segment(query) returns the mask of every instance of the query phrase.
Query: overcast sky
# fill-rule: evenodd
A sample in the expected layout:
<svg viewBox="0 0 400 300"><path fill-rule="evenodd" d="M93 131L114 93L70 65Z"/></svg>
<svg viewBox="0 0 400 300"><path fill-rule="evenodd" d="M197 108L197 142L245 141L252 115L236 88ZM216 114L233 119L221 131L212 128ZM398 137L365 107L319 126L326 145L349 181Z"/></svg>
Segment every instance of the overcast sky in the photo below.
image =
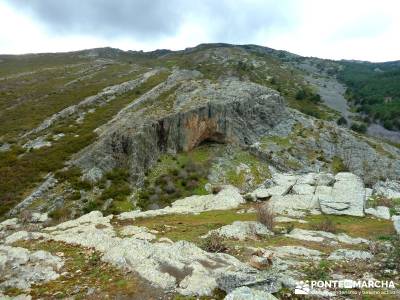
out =
<svg viewBox="0 0 400 300"><path fill-rule="evenodd" d="M224 42L238 44L256 44L284 50L303 55L337 59L353 59L377 61L400 60L400 0L204 0L0 0L0 53L58 52L108 46L128 50L181 49L208 42Z"/></svg>

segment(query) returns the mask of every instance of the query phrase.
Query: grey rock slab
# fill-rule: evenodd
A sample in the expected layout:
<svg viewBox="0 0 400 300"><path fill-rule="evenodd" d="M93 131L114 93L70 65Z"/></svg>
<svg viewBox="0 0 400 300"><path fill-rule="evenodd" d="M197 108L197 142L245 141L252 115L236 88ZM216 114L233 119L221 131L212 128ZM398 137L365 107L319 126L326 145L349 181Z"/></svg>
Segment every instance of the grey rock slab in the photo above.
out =
<svg viewBox="0 0 400 300"><path fill-rule="evenodd" d="M318 179L319 174L310 172L312 173L309 173L299 176L297 180L296 179L296 184L300 184L315 185L316 183L317 177Z"/></svg>
<svg viewBox="0 0 400 300"><path fill-rule="evenodd" d="M278 299L272 295L272 294L247 287L239 287L228 294L224 299L225 300L273 300Z"/></svg>
<svg viewBox="0 0 400 300"><path fill-rule="evenodd" d="M316 181L316 185L321 186L331 186L335 182L335 178L333 174L327 173L317 173L315 181Z"/></svg>
<svg viewBox="0 0 400 300"><path fill-rule="evenodd" d="M231 224L224 226L218 229L210 231L205 237L209 236L210 234L215 233L222 237L227 238L241 240L252 239L256 239L260 236L269 236L273 235L273 232L269 230L266 226L258 222L252 221L236 221Z"/></svg>
<svg viewBox="0 0 400 300"><path fill-rule="evenodd" d="M211 195L193 196L187 197L173 202L171 206L162 209L146 211L142 212L137 210L120 214L117 218L121 219L134 219L140 217L151 217L170 214L190 214L213 210L225 210L237 208L237 207L245 202L238 189L232 186L224 186L222 190L217 195L209 194Z"/></svg>
<svg viewBox="0 0 400 300"><path fill-rule="evenodd" d="M28 149L39 149L45 147L49 147L53 144L49 141L46 141L44 137L39 137L35 139L36 140L28 141L25 145L24 143L23 148Z"/></svg>
<svg viewBox="0 0 400 300"><path fill-rule="evenodd" d="M289 233L285 235L287 237L302 240L316 242L327 242L331 244L336 244L339 242L347 244L359 244L363 243L368 244L369 242L368 240L361 238L354 238L342 233L337 235L329 232L321 231L307 230L295 228Z"/></svg>
<svg viewBox="0 0 400 300"><path fill-rule="evenodd" d="M153 240L157 237L146 228L137 226L129 225L123 227L120 232L120 235L125 236L130 236L134 238L146 240Z"/></svg>
<svg viewBox="0 0 400 300"><path fill-rule="evenodd" d="M0 265L2 273L0 276L2 280L0 284L0 288L4 289L7 288L17 288L23 290L28 290L32 284L47 282L56 279L60 276L56 271L59 271L64 264L61 258L52 255L48 252L44 251L38 251L32 252L24 248L0 245Z"/></svg>
<svg viewBox="0 0 400 300"><path fill-rule="evenodd" d="M385 182L381 181L377 182L373 187L373 194L375 195L379 195L384 196L384 197L393 199L396 198L400 198L400 181L386 180Z"/></svg>
<svg viewBox="0 0 400 300"><path fill-rule="evenodd" d="M285 216L278 216L274 218L274 221L278 223L282 223L295 222L302 223L304 224L309 222L301 219L290 218Z"/></svg>
<svg viewBox="0 0 400 300"><path fill-rule="evenodd" d="M8 219L0 223L0 231L5 230L12 230L16 229L21 226L20 225L19 222L17 218L10 218L12 219Z"/></svg>
<svg viewBox="0 0 400 300"><path fill-rule="evenodd" d="M391 217L389 208L384 206L378 206L374 208L369 208L365 210L365 213L382 219L390 220Z"/></svg>
<svg viewBox="0 0 400 300"><path fill-rule="evenodd" d="M56 185L57 181L58 180L54 178L53 174L49 173L46 177L44 182L36 189L30 195L17 205L10 211L9 215L14 215L18 213L23 209L27 207L34 201L39 198L43 196L44 192L45 193Z"/></svg>
<svg viewBox="0 0 400 300"><path fill-rule="evenodd" d="M319 196L319 201L322 212L326 214L345 215L360 216L364 216L365 198L365 190L363 181L357 176L351 173L344 172L342 173L338 173L335 177L335 182L332 188L330 198L329 194L325 195Z"/></svg>
<svg viewBox="0 0 400 300"><path fill-rule="evenodd" d="M283 246L279 247L270 247L266 248L264 252L264 256L269 256L269 254L273 254L273 256L285 259L286 258L297 258L319 260L323 254L323 253L317 250L312 249L301 246Z"/></svg>
<svg viewBox="0 0 400 300"><path fill-rule="evenodd" d="M302 210L303 211L315 209L319 207L318 204L317 198L314 197L314 195L300 195L290 194L283 196L272 196L268 204L276 214L287 214L291 216L290 211Z"/></svg>
<svg viewBox="0 0 400 300"><path fill-rule="evenodd" d="M296 183L292 188L291 192L294 194L301 195L313 195L315 191L315 187L309 184L300 184Z"/></svg>
<svg viewBox="0 0 400 300"><path fill-rule="evenodd" d="M346 249L338 249L333 252L329 255L328 260L371 260L374 256L370 253L371 252Z"/></svg>
<svg viewBox="0 0 400 300"><path fill-rule="evenodd" d="M103 217L100 212L92 212L75 220L65 222L53 227L45 228L46 239L49 239L91 248L103 253L102 260L122 269L134 271L154 285L167 291L175 291L185 295L212 295L215 288L227 288L227 280L218 281L228 274L233 278L237 279L236 283L240 281L240 286L257 283L266 289L273 280L273 276L250 267L230 255L221 253L209 253L186 241L180 241L175 243L167 242L151 242L133 237L119 238L110 224L111 217ZM132 227L128 231L132 232Z"/></svg>

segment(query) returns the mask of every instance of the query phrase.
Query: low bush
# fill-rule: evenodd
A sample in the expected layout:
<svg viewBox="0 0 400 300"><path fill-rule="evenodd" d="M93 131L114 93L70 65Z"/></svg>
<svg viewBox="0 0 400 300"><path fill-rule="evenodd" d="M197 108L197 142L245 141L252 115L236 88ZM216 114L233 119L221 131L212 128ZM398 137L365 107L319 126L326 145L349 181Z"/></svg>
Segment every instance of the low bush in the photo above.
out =
<svg viewBox="0 0 400 300"><path fill-rule="evenodd" d="M221 252L226 252L228 248L227 247L224 242L221 236L214 232L212 232L207 238L206 237L201 245L202 249L208 252L220 253Z"/></svg>
<svg viewBox="0 0 400 300"><path fill-rule="evenodd" d="M275 223L274 221L275 215L269 203L261 203L263 204L258 204L255 206L257 219L260 223L264 224L269 230L273 230Z"/></svg>
<svg viewBox="0 0 400 300"><path fill-rule="evenodd" d="M336 233L337 231L337 227L335 223L330 219L329 218L325 218L324 220L318 223L312 224L311 226L313 230L323 231L327 232Z"/></svg>
<svg viewBox="0 0 400 300"><path fill-rule="evenodd" d="M367 125L363 123L353 123L350 128L352 130L359 133L366 133L367 129Z"/></svg>

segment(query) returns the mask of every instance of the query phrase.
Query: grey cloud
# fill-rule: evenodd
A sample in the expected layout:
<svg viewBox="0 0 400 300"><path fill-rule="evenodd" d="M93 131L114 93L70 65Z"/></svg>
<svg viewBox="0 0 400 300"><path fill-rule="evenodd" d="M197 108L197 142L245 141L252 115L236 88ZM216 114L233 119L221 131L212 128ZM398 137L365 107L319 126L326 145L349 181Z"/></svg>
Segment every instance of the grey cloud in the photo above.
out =
<svg viewBox="0 0 400 300"><path fill-rule="evenodd" d="M104 36L109 37L116 35L135 36L139 38L152 38L174 33L181 20L181 15L178 7L181 1L145 0L73 0L32 0L28 1L20 0L12 0L10 4L29 13L36 19L45 25L50 32L64 34L73 33ZM176 5L170 5L172 3Z"/></svg>
<svg viewBox="0 0 400 300"><path fill-rule="evenodd" d="M193 22L205 29L211 41L231 41L242 42L251 41L252 37L261 30L268 30L272 28L294 25L292 21L294 9L288 9L294 0L197 0L71 0L8 0L9 4L24 10L42 23L54 34L81 34L111 38L116 37L131 38L145 40L154 40L163 37L173 36L186 24Z"/></svg>

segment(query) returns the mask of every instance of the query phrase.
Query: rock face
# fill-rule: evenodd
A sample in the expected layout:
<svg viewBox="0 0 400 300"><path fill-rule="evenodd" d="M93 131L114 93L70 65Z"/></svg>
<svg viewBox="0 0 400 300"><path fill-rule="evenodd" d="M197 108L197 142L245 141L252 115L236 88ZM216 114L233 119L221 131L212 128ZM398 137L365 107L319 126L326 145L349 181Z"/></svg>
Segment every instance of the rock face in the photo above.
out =
<svg viewBox="0 0 400 300"><path fill-rule="evenodd" d="M263 86L248 82L244 83L237 80L225 80L216 84L201 80L193 80L200 75L187 71L178 71L170 76L167 81L144 95L125 109L105 127L97 142L86 149L76 156L75 163L87 172L95 166L103 170L109 170L118 166L127 167L139 180L145 170L151 166L161 154L166 152L171 153L190 150L204 141L229 142L247 145L256 141L258 137L265 133L285 118L286 110L283 100L276 92ZM161 91L166 99L159 99L153 107L151 102L160 97ZM165 97L166 92L171 94Z"/></svg>
<svg viewBox="0 0 400 300"><path fill-rule="evenodd" d="M37 189L21 202L14 208L10 211L9 215L14 215L21 211L23 209L30 205L33 201L39 198L47 191L53 187L54 187L57 182L57 181L52 174L48 174L45 180Z"/></svg>
<svg viewBox="0 0 400 300"><path fill-rule="evenodd" d="M330 192L325 190L325 196L319 195L319 200L322 213L330 214L345 215L364 216L365 198L365 190L363 181L357 176L351 173L338 173L335 177L335 182Z"/></svg>

